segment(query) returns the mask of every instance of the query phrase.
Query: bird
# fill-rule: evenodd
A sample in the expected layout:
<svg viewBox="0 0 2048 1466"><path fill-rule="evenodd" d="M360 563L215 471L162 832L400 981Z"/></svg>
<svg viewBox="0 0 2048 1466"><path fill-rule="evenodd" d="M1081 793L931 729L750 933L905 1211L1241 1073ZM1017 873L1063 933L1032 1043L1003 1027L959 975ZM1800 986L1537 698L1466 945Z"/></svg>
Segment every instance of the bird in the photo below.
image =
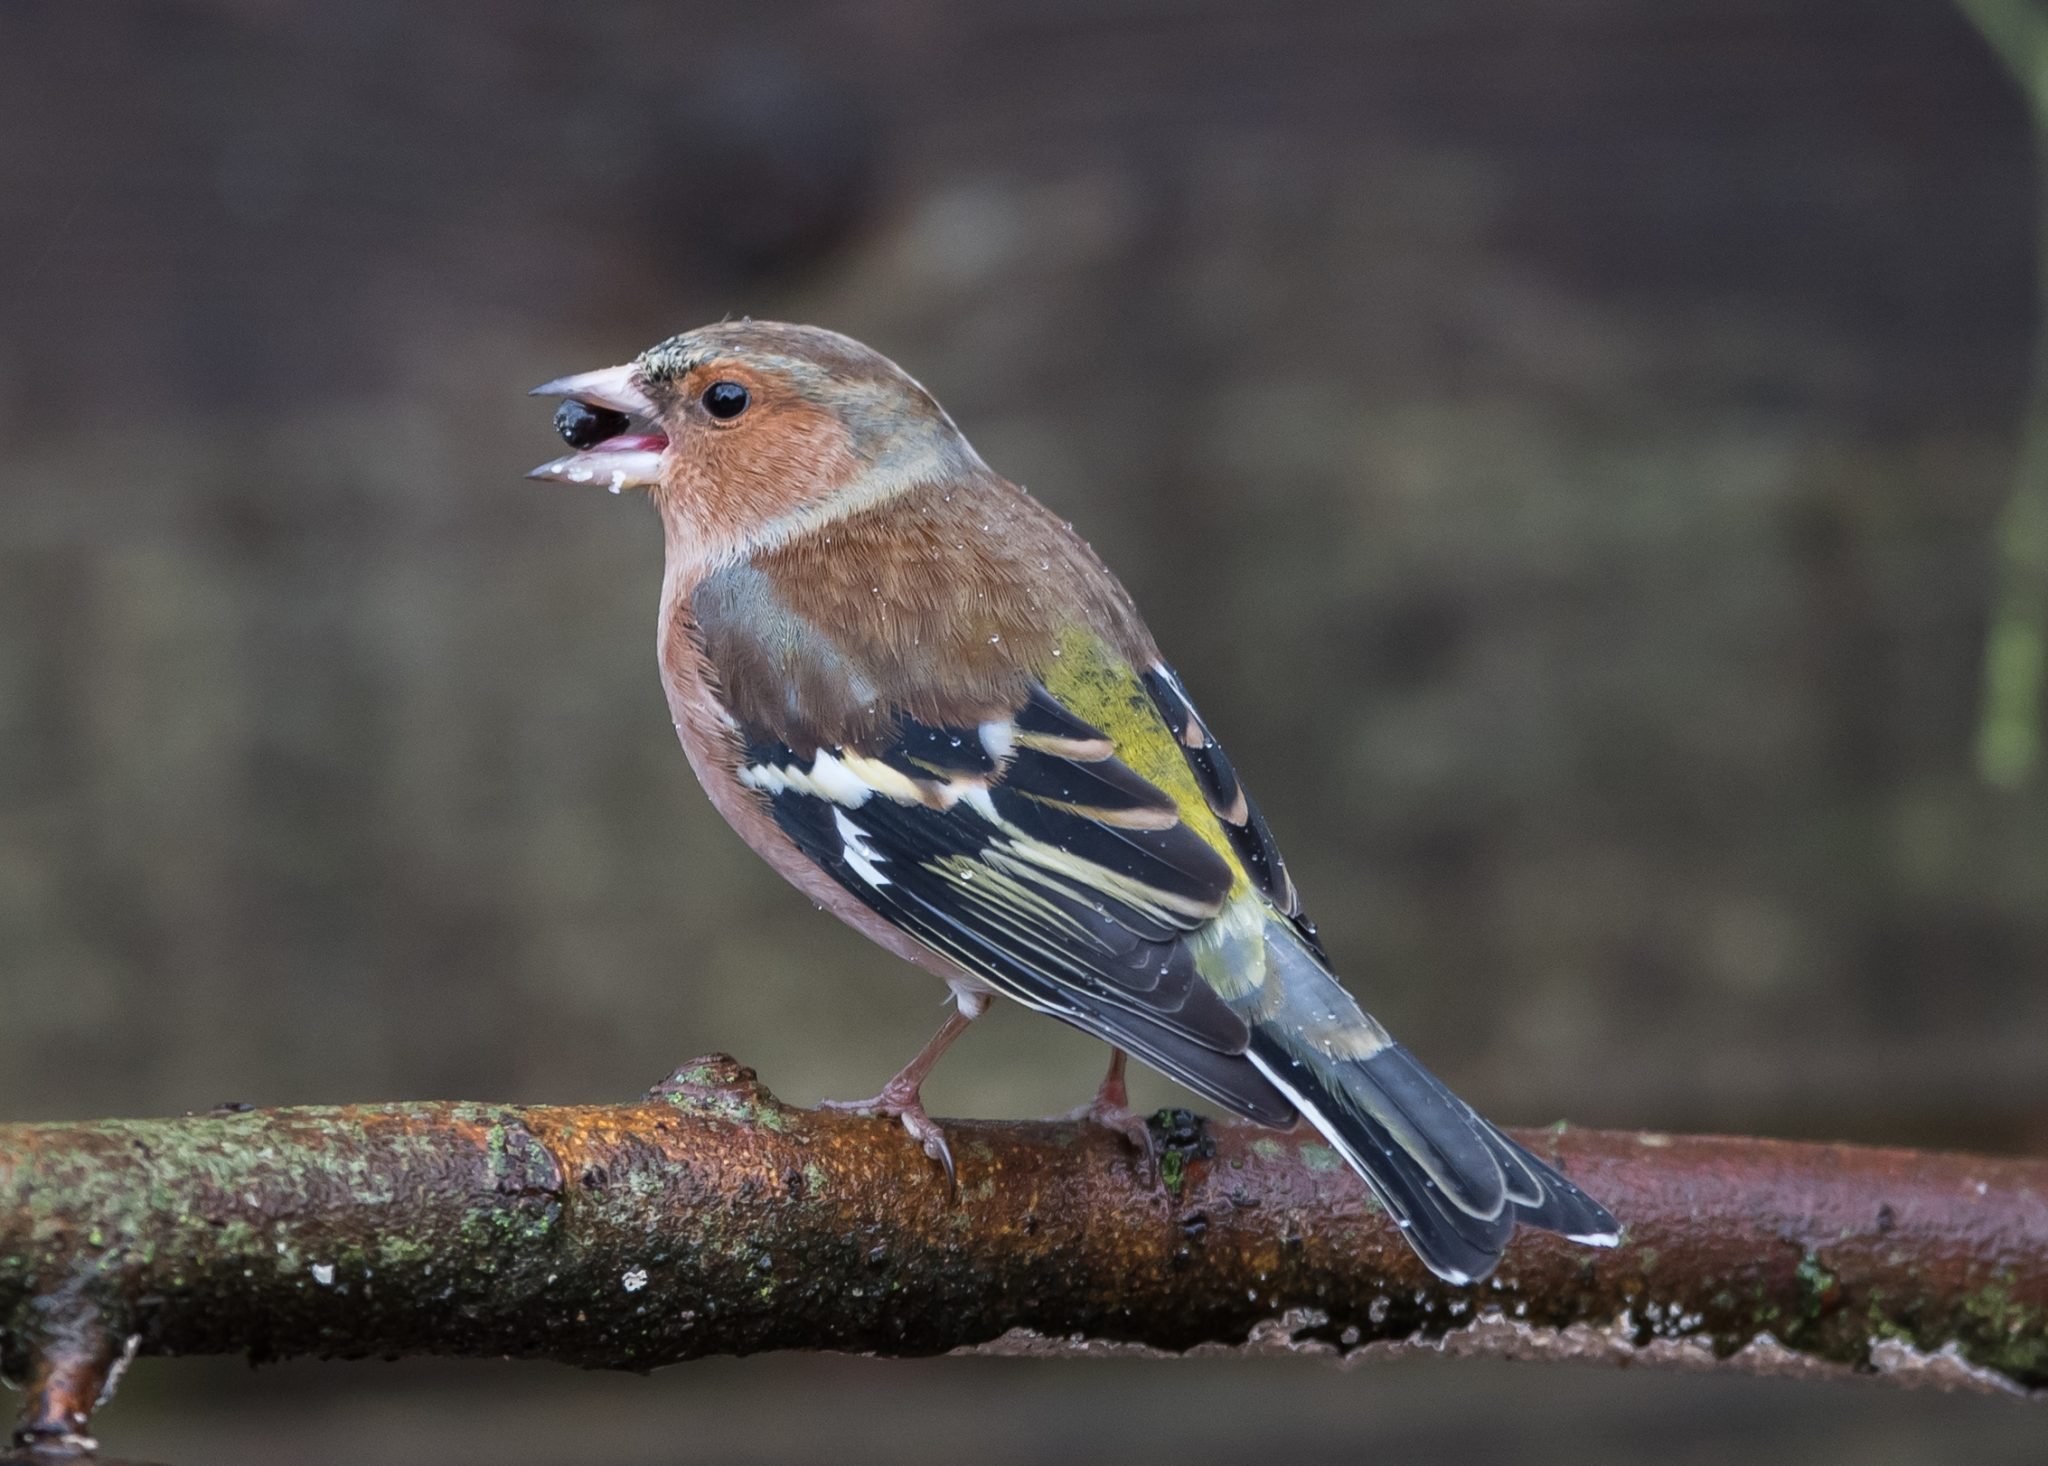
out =
<svg viewBox="0 0 2048 1466"><path fill-rule="evenodd" d="M872 1098L830 1106L893 1118L953 1178L951 1148L921 1101L921 1085L947 1047L999 996L1065 1022L1110 1044L1109 1070L1085 1114L1144 1145L1144 1122L1128 1108L1127 1055L1238 1116L1276 1129L1310 1123L1362 1179L1427 1269L1455 1285L1486 1278L1521 1223L1595 1247L1619 1241L1616 1219L1553 1167L1482 1118L1366 1013L1339 980L1266 821L1120 582L1069 523L986 464L933 395L887 357L843 334L807 325L730 318L670 337L622 365L565 376L532 390L561 400L555 428L570 449L529 476L650 495L665 537L657 659L676 733L710 801L752 849L816 904L950 986L949 1014L933 1038Z"/></svg>

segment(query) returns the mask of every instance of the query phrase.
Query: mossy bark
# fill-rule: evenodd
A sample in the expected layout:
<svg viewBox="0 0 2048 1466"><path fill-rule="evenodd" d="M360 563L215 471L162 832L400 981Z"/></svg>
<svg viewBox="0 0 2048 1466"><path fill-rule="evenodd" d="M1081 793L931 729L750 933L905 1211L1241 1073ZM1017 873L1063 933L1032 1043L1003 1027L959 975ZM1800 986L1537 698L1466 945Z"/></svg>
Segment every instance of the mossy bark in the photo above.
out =
<svg viewBox="0 0 2048 1466"><path fill-rule="evenodd" d="M0 1365L32 1386L22 1428L30 1439L84 1437L94 1401L123 1355L515 1355L638 1370L706 1355L811 1348L912 1356L962 1349L1067 1353L1252 1347L1362 1358L1404 1347L1817 1373L1873 1372L1903 1381L2026 1392L2048 1391L2048 1162L1776 1142L1557 1130L1521 1136L1608 1203L1627 1228L1622 1247L1602 1253L1526 1232L1486 1284L1456 1289L1426 1274L1357 1180L1315 1139L1239 1126L1161 1125L1162 1165L1141 1167L1120 1139L1089 1125L953 1123L958 1192L893 1123L785 1108L728 1058L691 1064L637 1105L575 1108L421 1104L203 1114L164 1120L0 1127Z"/></svg>

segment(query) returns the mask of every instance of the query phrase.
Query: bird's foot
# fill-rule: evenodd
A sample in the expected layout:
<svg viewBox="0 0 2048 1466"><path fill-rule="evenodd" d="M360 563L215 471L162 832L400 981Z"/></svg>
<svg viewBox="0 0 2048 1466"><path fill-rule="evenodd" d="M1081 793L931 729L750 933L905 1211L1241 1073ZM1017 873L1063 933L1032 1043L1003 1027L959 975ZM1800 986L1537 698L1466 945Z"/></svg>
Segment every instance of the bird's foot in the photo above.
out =
<svg viewBox="0 0 2048 1466"><path fill-rule="evenodd" d="M938 1161L944 1170L949 1186L957 1190L957 1179L954 1162L942 1127L926 1113L917 1086L900 1086L893 1081L872 1098L854 1101L821 1101L816 1108L821 1110L853 1113L867 1116L897 1118L912 1138L919 1143L926 1156Z"/></svg>
<svg viewBox="0 0 2048 1466"><path fill-rule="evenodd" d="M1106 1105L1099 1102L1091 1102L1072 1111L1064 1118L1098 1125L1121 1137L1134 1153L1136 1170L1143 1181L1149 1184L1155 1175L1157 1158L1154 1139L1147 1117L1132 1110L1125 1105Z"/></svg>
<svg viewBox="0 0 2048 1466"><path fill-rule="evenodd" d="M957 1195L958 1188L954 1162L942 1128L928 1115L921 1101L921 1085L938 1058L971 1021L985 1011L990 999L984 994L955 995L956 1008L918 1054L872 1098L859 1101L823 1101L818 1109L898 1118L912 1138L918 1142L926 1155L942 1164L950 1189Z"/></svg>
<svg viewBox="0 0 2048 1466"><path fill-rule="evenodd" d="M1091 1123L1111 1131L1122 1138L1136 1154L1138 1175L1149 1183L1155 1172L1157 1158L1154 1137L1146 1117L1130 1109L1124 1073L1124 1054L1114 1049L1110 1068L1092 1100L1060 1117L1066 1121Z"/></svg>

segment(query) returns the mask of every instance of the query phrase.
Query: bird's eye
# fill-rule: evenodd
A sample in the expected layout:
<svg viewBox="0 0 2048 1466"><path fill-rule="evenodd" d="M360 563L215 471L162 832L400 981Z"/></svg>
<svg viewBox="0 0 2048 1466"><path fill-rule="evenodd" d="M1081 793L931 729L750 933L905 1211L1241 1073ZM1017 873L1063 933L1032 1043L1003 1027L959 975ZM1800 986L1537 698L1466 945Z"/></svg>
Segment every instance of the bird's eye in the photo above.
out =
<svg viewBox="0 0 2048 1466"><path fill-rule="evenodd" d="M596 407L574 399L564 400L555 415L555 428L565 443L578 450L585 450L625 431L630 422L626 416L611 409Z"/></svg>
<svg viewBox="0 0 2048 1466"><path fill-rule="evenodd" d="M750 397L746 388L737 382L729 381L716 381L706 388L701 399L706 411L713 417L720 420L730 420L740 415L749 405Z"/></svg>

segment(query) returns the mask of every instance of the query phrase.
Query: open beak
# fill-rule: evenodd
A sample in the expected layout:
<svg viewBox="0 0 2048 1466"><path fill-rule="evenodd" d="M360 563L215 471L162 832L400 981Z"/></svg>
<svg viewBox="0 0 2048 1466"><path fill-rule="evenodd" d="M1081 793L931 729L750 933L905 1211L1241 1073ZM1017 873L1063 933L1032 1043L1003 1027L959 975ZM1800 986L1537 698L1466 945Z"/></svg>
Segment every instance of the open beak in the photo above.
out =
<svg viewBox="0 0 2048 1466"><path fill-rule="evenodd" d="M557 429L576 451L532 469L529 478L580 484L602 484L615 494L626 488L651 488L658 480L662 456L668 446L667 438L654 423L655 407L634 382L635 367L624 365L560 378L533 389L531 395L568 398L556 420Z"/></svg>

